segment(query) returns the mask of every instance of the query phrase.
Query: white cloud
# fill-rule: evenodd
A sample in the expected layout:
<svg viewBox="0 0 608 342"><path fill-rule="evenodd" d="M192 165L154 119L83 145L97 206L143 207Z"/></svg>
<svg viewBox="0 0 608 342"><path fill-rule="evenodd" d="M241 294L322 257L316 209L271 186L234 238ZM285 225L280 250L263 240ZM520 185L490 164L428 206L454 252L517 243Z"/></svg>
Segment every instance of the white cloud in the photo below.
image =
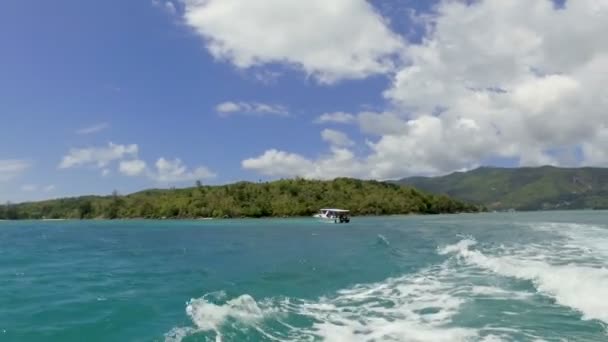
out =
<svg viewBox="0 0 608 342"><path fill-rule="evenodd" d="M228 61L240 68L247 68L272 63L283 63L300 69L324 83L330 83L338 80L364 78L370 75L391 72L394 68L394 55L403 48L403 41L387 27L385 21L366 0L306 0L262 0L252 1L230 0L185 0L184 21L202 37L208 50L215 58Z"/></svg>
<svg viewBox="0 0 608 342"><path fill-rule="evenodd" d="M160 183L174 183L191 181L205 179L213 178L217 175L205 167L200 167L190 170L184 165L180 159L168 160L162 157L157 160L155 165L156 169L152 172L150 172L149 177Z"/></svg>
<svg viewBox="0 0 608 342"><path fill-rule="evenodd" d="M568 1L564 8L557 9L552 1L504 0L487 0L470 2L445 0L436 7L436 14L419 19L426 21L428 34L420 44L407 46L403 59L410 61L396 73L392 83L383 95L390 101L390 111L379 113L361 113L356 117L361 131L369 136L369 154L345 159L353 164L344 168L341 174L383 179L419 174L440 174L474 167L491 158L517 159L521 165L569 165L580 148L583 165L608 165L608 96L605 91L608 87L608 45L603 37L608 30L608 2L593 0ZM269 174L273 162L284 167L288 156L308 166L304 171L290 173L309 176L332 174L328 164L337 160L335 155L310 159L282 151L268 152L242 166Z"/></svg>
<svg viewBox="0 0 608 342"><path fill-rule="evenodd" d="M20 175L28 169L31 165L31 163L25 160L13 159L7 160L0 160L0 181L8 181L15 178Z"/></svg>
<svg viewBox="0 0 608 342"><path fill-rule="evenodd" d="M25 184L21 186L21 190L27 192L33 192L38 190L38 186L33 184Z"/></svg>
<svg viewBox="0 0 608 342"><path fill-rule="evenodd" d="M252 115L259 115L261 116L266 115L285 116L289 116L289 112L286 107L280 105L272 104L267 104L256 102L234 102L229 101L218 104L215 109L222 116L226 116L237 113L241 114Z"/></svg>
<svg viewBox="0 0 608 342"><path fill-rule="evenodd" d="M161 8L168 12L170 14L176 14L177 12L177 8L175 4L171 1L152 0L152 4L157 7Z"/></svg>
<svg viewBox="0 0 608 342"><path fill-rule="evenodd" d="M241 111L241 107L238 103L227 101L229 102L224 102L217 105L216 107L216 111L220 113L232 113L236 112Z"/></svg>
<svg viewBox="0 0 608 342"><path fill-rule="evenodd" d="M258 157L247 159L242 162L242 167L268 176L283 177L302 177L314 179L331 179L342 176L361 177L365 177L366 173L366 166L358 161L352 152L347 149L334 146L331 149L331 154L312 160L300 155L274 149L268 150Z"/></svg>
<svg viewBox="0 0 608 342"><path fill-rule="evenodd" d="M96 133L101 131L109 127L109 123L99 123L90 126L84 127L76 131L77 134L84 135Z"/></svg>
<svg viewBox="0 0 608 342"><path fill-rule="evenodd" d="M55 185L49 184L51 185L41 186L34 184L24 184L19 188L24 192L46 192L46 193L54 191L56 189Z"/></svg>
<svg viewBox="0 0 608 342"><path fill-rule="evenodd" d="M137 159L132 160L124 160L119 163L119 171L124 174L130 176L134 176L141 175L146 169L146 165L145 161Z"/></svg>
<svg viewBox="0 0 608 342"><path fill-rule="evenodd" d="M599 143L595 139L608 120L605 110L608 105L608 98L602 91L608 84L608 78L603 70L608 69L608 46L602 38L608 27L608 4L591 0L569 1L564 9L556 9L551 1L509 1L487 0L468 5L461 2L443 2L438 9L438 15L431 19L434 29L422 45L409 47L408 56L413 63L398 73L392 86L384 95L410 116L400 120L409 127L400 132L389 132L372 145L375 151L374 159L385 161L387 168L375 171L380 175L410 174L413 169L391 162L391 158L419 160L417 167L431 172L439 173L472 166L489 157L519 158L521 165L564 164L565 160L551 151L557 149L571 150L582 144L585 163L593 163L601 159L591 145ZM559 25L570 25L574 28L566 32L560 29ZM418 153L412 154L406 148L415 148Z"/></svg>
<svg viewBox="0 0 608 342"><path fill-rule="evenodd" d="M342 147L346 147L354 145L354 143L345 133L338 131L330 129L324 129L321 133L322 139L327 142L334 146Z"/></svg>
<svg viewBox="0 0 608 342"><path fill-rule="evenodd" d="M178 11L177 10L175 6L172 2L168 1L166 1L165 4L165 9L169 12L173 14L174 14Z"/></svg>
<svg viewBox="0 0 608 342"><path fill-rule="evenodd" d="M70 149L69 154L64 156L59 166L59 168L63 169L87 165L92 165L99 168L103 168L113 161L120 160L126 157L136 157L138 152L138 147L136 144L126 145L115 144L110 142L107 147L96 147L76 149Z"/></svg>
<svg viewBox="0 0 608 342"><path fill-rule="evenodd" d="M401 117L394 113L388 112L377 113L373 112L363 112L358 114L357 119L359 125L362 132L366 134L380 136L390 134L398 134L405 133L408 128L407 122Z"/></svg>
<svg viewBox="0 0 608 342"><path fill-rule="evenodd" d="M301 172L305 173L314 167L314 163L299 155L273 149L267 151L262 155L255 158L246 159L242 163L243 168L256 171L269 176L297 176L302 175Z"/></svg>
<svg viewBox="0 0 608 342"><path fill-rule="evenodd" d="M21 190L25 192L37 192L35 191L51 192L55 190L56 189L55 185L48 185L41 187L35 184L25 184L21 186Z"/></svg>
<svg viewBox="0 0 608 342"><path fill-rule="evenodd" d="M355 116L352 114L344 112L332 112L330 113L325 113L319 116L314 122L319 124L328 123L339 123L344 124L351 123L355 121Z"/></svg>
<svg viewBox="0 0 608 342"><path fill-rule="evenodd" d="M588 164L608 167L608 126L604 126L597 131L595 136L583 143L582 150Z"/></svg>
<svg viewBox="0 0 608 342"><path fill-rule="evenodd" d="M257 81L264 84L275 84L280 77L281 77L281 73L276 71L266 70L268 69L263 69L253 73L253 78Z"/></svg>
<svg viewBox="0 0 608 342"><path fill-rule="evenodd" d="M69 154L65 156L60 164L59 168L68 168L86 165L91 165L101 169L101 174L104 178L112 173L111 166L111 162L118 162L117 171L124 175L133 177L138 176L142 176L159 183L175 183L195 180L212 178L217 175L205 167L201 166L194 169L190 169L179 159L168 160L161 157L156 162L154 168L150 168L145 161L137 158L139 148L136 144L128 145L122 145L110 143L107 147L96 147L80 149L71 149Z"/></svg>

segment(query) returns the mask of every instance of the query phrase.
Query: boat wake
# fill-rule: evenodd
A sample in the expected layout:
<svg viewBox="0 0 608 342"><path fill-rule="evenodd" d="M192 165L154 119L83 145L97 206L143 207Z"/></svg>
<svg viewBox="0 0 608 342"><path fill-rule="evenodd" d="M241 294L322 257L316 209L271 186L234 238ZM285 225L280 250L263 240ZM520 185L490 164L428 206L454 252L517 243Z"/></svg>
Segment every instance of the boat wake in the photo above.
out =
<svg viewBox="0 0 608 342"><path fill-rule="evenodd" d="M534 305L539 296L552 298L556 304L578 311L582 320L596 320L608 323L608 291L608 270L602 267L608 257L597 237L601 236L603 242L608 242L608 231L597 227L558 225L548 224L533 228L545 230L562 238L536 244L486 247L471 237L463 237L459 242L438 248L437 253L446 257L443 262L408 275L387 279L379 283L363 284L340 290L330 296L311 300L295 298L275 297L256 301L252 296L246 294L229 298L222 292L209 294L189 301L186 305L186 312L194 326L175 328L165 335L166 341L179 341L192 335L207 341L259 340L264 341L404 341L409 342L496 341L543 340L531 330L522 329L509 318L526 313L517 309L523 305ZM502 319L493 319L491 324L475 324L468 318L462 318L464 311L471 317L482 317L486 301L507 303L515 312L506 310L489 313L493 315L501 314ZM527 289L501 282L501 278L515 279L533 284ZM384 236L378 234L377 243L386 246L391 245Z"/></svg>
<svg viewBox="0 0 608 342"><path fill-rule="evenodd" d="M608 298L608 271L605 267L605 247L608 240L608 230L599 227L578 225L545 224L534 228L549 231L567 238L557 242L553 241L546 244L536 244L502 249L498 255L491 254L475 248L478 243L473 239L464 239L457 243L439 249L439 253L445 255L453 255L461 262L504 276L530 281L539 293L553 298L557 304L580 311L583 319L594 319L608 323L608 301L599 298Z"/></svg>
<svg viewBox="0 0 608 342"><path fill-rule="evenodd" d="M256 302L250 295L244 295L228 300L221 294L209 295L187 302L186 311L195 326L175 328L165 336L167 341L178 341L190 335L204 336L207 341L229 341L247 338L268 341L398 341L417 342L502 341L499 333L504 331L504 327L488 327L481 329L458 326L453 320L470 298L491 298L501 300L526 299L529 294L506 290L487 284L474 284L461 280L465 276L452 267L450 261L410 275L396 278L390 278L378 283L359 285L338 291L334 296L320 298L314 301L292 298L274 298Z"/></svg>

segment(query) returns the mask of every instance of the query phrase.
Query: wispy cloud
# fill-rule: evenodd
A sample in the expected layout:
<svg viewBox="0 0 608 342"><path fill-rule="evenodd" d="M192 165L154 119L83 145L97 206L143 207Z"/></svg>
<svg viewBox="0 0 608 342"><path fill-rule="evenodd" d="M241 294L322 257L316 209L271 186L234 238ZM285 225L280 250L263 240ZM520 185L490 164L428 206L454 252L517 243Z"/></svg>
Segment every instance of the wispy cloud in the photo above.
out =
<svg viewBox="0 0 608 342"><path fill-rule="evenodd" d="M21 186L21 190L25 192L31 192L42 191L48 193L53 191L56 189L55 185L51 184L44 186L39 186L35 184L25 184Z"/></svg>
<svg viewBox="0 0 608 342"><path fill-rule="evenodd" d="M38 186L33 184L25 184L21 186L21 190L27 192L33 192L37 190L38 190Z"/></svg>
<svg viewBox="0 0 608 342"><path fill-rule="evenodd" d="M176 14L177 12L177 8L175 4L171 1L152 0L152 4L157 7L160 8L164 9L166 11L170 14Z"/></svg>
<svg viewBox="0 0 608 342"><path fill-rule="evenodd" d="M0 160L0 181L7 181L12 179L18 176L27 170L31 165L30 161L15 159L8 160Z"/></svg>
<svg viewBox="0 0 608 342"><path fill-rule="evenodd" d="M285 106L274 104L268 104L257 102L241 102L227 101L216 105L215 109L220 116L225 117L233 114L254 115L263 116L267 115L280 116L284 117L289 116L289 111Z"/></svg>
<svg viewBox="0 0 608 342"><path fill-rule="evenodd" d="M98 123L93 125L85 127L84 127L76 131L77 134L84 135L96 133L106 129L109 127L109 123Z"/></svg>
<svg viewBox="0 0 608 342"><path fill-rule="evenodd" d="M348 113L344 112L332 112L330 113L325 113L318 117L314 122L318 124L329 123L338 123L345 124L354 122L356 118L353 114Z"/></svg>

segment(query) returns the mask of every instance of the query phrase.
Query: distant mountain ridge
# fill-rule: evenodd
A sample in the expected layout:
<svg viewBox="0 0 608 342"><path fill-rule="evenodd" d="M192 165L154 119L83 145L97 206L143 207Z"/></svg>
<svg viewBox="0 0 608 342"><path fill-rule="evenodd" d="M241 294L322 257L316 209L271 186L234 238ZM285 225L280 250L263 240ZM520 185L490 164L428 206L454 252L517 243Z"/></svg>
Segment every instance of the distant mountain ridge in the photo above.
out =
<svg viewBox="0 0 608 342"><path fill-rule="evenodd" d="M483 167L466 172L456 172L442 177L418 177L404 178L395 183L409 185L424 191L439 194L445 194L451 197L479 205L484 205L491 210L505 210L509 209L522 210L565 209L608 209L608 168L585 167L579 168L561 168L549 166L541 167L506 168L490 167Z"/></svg>

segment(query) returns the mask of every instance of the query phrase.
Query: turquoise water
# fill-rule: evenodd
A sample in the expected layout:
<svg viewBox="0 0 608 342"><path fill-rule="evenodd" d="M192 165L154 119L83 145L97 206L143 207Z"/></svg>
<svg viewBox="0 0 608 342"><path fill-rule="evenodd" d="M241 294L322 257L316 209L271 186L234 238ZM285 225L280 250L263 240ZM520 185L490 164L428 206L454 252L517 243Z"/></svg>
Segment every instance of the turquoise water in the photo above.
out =
<svg viewBox="0 0 608 342"><path fill-rule="evenodd" d="M111 221L0 222L0 341L451 341L606 341L608 317L608 217L608 212L589 211L408 217L354 218L351 224L340 225L320 223L312 219L208 221Z"/></svg>

